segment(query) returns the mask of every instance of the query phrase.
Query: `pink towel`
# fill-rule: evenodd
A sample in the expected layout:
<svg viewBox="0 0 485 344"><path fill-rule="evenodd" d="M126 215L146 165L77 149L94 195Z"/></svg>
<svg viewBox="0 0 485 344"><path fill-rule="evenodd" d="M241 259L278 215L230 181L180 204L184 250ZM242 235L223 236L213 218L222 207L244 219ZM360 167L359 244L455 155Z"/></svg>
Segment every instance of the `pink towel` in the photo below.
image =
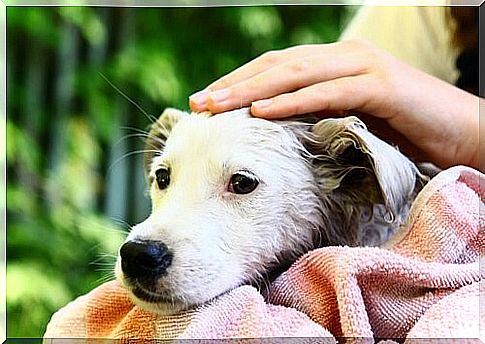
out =
<svg viewBox="0 0 485 344"><path fill-rule="evenodd" d="M480 288L485 288L482 282L484 271L480 271L479 262L484 253L484 205L485 191L479 187L485 180L482 174L467 167L455 167L438 174L420 193L412 207L408 225L384 248L325 247L306 254L272 284L266 301L252 286L241 286L194 310L171 316L163 316L146 312L133 305L124 289L115 282L109 282L72 302L53 316L45 334L45 338L87 337L128 339L171 338L236 338L287 337L326 337L329 342L334 342L334 337L399 338L477 338L484 333L484 317L478 310Z"/></svg>

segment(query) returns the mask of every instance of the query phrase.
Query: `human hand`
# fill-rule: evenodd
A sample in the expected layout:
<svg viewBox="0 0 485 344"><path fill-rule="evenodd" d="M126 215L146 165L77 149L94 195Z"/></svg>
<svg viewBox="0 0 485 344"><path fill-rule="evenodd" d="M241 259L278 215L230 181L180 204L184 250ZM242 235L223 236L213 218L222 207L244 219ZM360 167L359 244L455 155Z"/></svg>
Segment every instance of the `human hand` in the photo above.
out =
<svg viewBox="0 0 485 344"><path fill-rule="evenodd" d="M418 160L432 161L443 168L460 163L478 167L478 114L479 98L401 62L388 53L365 41L356 40L320 45L304 45L266 53L216 81L203 90L190 97L190 106L193 111L208 111L218 113L249 105L254 116L271 119L309 113L334 116L356 113L380 136L396 144L406 153Z"/></svg>

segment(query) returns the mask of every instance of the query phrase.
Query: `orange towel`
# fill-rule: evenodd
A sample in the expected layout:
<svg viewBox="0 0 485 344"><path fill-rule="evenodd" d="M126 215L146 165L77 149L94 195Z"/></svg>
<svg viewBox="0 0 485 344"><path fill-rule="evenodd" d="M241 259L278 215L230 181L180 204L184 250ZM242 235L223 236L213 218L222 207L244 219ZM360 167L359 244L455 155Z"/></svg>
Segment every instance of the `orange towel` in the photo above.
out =
<svg viewBox="0 0 485 344"><path fill-rule="evenodd" d="M131 339L174 338L234 338L299 337L311 343L314 337L325 337L327 342L335 342L335 337L394 338L443 338L477 338L484 333L484 315L478 311L480 288L485 288L482 281L484 270L480 271L479 262L485 252L484 237L485 219L484 215L485 179L479 172L465 167L455 167L439 174L419 194L412 208L407 227L384 248L325 247L308 253L274 281L266 301L252 286L241 286L194 310L171 316L163 316L146 312L132 304L126 291L116 282L109 282L72 302L53 316L45 334L46 342L51 338L115 338L125 340Z"/></svg>

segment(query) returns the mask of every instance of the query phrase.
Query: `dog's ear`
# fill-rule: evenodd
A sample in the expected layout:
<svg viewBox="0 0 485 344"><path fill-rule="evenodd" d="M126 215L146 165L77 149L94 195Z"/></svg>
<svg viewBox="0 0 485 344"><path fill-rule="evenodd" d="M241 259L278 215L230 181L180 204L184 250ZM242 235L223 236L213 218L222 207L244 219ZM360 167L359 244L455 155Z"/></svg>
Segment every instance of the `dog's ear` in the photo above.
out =
<svg viewBox="0 0 485 344"><path fill-rule="evenodd" d="M365 234L354 228L354 223L359 224L363 219L357 218L366 212L371 219L376 204L380 204L387 221L391 223L400 216L413 198L418 179L421 175L415 165L395 148L370 133L362 122L356 117L351 117L321 120L312 126L310 130L299 129L294 131L307 151L321 193L324 200L329 202L330 210L342 213L342 225L350 231L346 233L333 233L337 237L344 238L347 244L362 244L362 238Z"/></svg>
<svg viewBox="0 0 485 344"><path fill-rule="evenodd" d="M168 107L155 122L151 124L149 132L145 142L144 167L145 175L148 175L151 164L155 155L163 150L165 143L173 128L180 119L181 117L189 115L186 112Z"/></svg>

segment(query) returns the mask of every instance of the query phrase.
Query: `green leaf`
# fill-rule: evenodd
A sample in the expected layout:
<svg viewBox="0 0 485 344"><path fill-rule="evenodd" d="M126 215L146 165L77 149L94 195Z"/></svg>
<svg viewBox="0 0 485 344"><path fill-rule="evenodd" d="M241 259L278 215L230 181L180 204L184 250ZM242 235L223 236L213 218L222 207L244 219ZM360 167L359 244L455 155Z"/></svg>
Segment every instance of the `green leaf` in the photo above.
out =
<svg viewBox="0 0 485 344"><path fill-rule="evenodd" d="M62 17L66 20L78 26L82 33L85 38L92 44L102 44L106 39L106 30L104 26L99 17L92 7L81 7L63 6L65 7L60 7L59 12Z"/></svg>

